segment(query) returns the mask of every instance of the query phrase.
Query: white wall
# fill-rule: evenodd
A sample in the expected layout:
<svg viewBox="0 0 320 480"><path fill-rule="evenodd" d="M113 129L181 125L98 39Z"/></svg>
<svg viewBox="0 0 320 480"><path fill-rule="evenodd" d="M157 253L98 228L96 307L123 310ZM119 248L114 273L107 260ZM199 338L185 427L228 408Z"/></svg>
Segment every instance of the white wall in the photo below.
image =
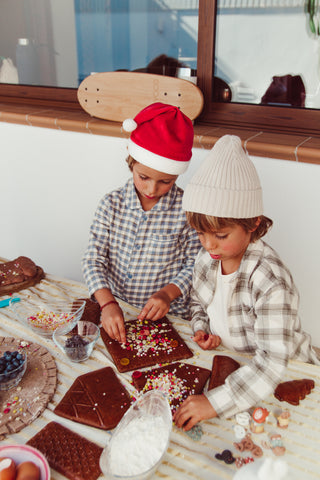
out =
<svg viewBox="0 0 320 480"><path fill-rule="evenodd" d="M0 123L1 152L0 157L0 257L12 259L20 255L27 255L44 268L47 273L82 281L80 262L87 243L89 227L98 202L105 193L123 184L130 175L126 162L126 141L122 139L3 123ZM317 326L320 308L319 282L320 262L319 248L320 240L319 206L320 202L320 166L265 158L253 158L259 174L264 192L265 214L274 219L274 227L266 239L281 255L291 270L301 294L301 316L304 329L312 334L314 343L320 347L320 331ZM206 150L195 149L189 170L179 178L179 185L183 187L206 155Z"/></svg>

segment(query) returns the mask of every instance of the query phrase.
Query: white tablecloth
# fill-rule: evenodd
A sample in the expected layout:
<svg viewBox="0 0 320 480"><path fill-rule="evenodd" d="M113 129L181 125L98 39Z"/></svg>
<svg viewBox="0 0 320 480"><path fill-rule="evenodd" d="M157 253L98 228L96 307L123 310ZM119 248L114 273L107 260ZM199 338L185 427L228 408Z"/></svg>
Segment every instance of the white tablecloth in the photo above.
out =
<svg viewBox="0 0 320 480"><path fill-rule="evenodd" d="M305 378L313 378L316 385L314 390L296 407L277 400L271 395L260 406L268 409L271 413L265 428L266 433L253 435L254 442L260 445L263 440L268 440L268 434L274 431L282 435L286 453L282 458L288 462L290 471L289 479L320 479L320 368L313 365L292 361L284 381ZM164 460L154 477L159 479L190 480L232 479L237 470L235 464L227 465L215 458L215 453L220 453L225 449L230 449L235 456L250 456L250 452L239 453L232 444L236 441L234 433L235 417L227 420L216 419L200 422L204 433L199 441L193 440L185 433L174 426L169 447ZM53 411L76 377L84 373L107 366L113 366L119 377L128 389L132 389L130 372L125 374L119 374L111 361L105 355L106 349L100 338L90 359L83 363L72 363L56 348L52 340L40 336L17 322L10 308L0 308L0 335L14 337L31 341L45 346L55 358L58 371L58 385L52 400L41 416L18 433L6 437L2 444L24 443L49 422L54 420L75 431L103 447L111 433L76 423L55 415ZM89 296L86 287L80 283L47 275L37 286L16 293L24 303L30 298L38 297L42 299L73 299ZM191 339L192 335L189 323L175 317L169 317L183 338L194 353L194 357L185 361L211 369L213 353L200 350ZM280 430L276 425L275 416L284 408L289 408L291 415L288 429ZM226 351L219 347L216 353L230 355L241 363L249 362L249 356L239 355ZM136 318L137 310L122 303L126 319ZM52 470L52 480L61 480L65 478ZM264 458L268 456L275 458L271 450L264 449Z"/></svg>

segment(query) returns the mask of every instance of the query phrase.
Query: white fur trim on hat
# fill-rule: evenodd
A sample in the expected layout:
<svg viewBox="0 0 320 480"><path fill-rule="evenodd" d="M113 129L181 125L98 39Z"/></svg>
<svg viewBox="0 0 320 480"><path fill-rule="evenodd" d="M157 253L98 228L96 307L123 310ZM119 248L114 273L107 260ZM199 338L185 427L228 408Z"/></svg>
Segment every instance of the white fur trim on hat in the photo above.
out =
<svg viewBox="0 0 320 480"><path fill-rule="evenodd" d="M175 175L179 175L185 172L189 165L189 161L178 161L167 158L154 153L138 145L129 138L128 150L129 154L138 162L155 170L160 171L167 174Z"/></svg>
<svg viewBox="0 0 320 480"><path fill-rule="evenodd" d="M217 217L230 218L253 218L263 214L263 208L262 191L258 175L254 165L241 146L241 141L239 137L230 135L225 135L218 140L206 158L185 189L182 202L183 210Z"/></svg>

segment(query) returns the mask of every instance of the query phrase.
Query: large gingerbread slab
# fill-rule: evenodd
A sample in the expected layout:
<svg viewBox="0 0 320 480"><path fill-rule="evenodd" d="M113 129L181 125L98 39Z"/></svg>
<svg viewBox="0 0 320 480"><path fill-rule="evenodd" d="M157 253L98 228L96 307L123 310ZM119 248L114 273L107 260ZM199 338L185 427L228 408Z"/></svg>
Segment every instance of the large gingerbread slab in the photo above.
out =
<svg viewBox="0 0 320 480"><path fill-rule="evenodd" d="M146 392L153 389L160 390L166 394L173 414L181 403L190 395L197 394L201 394L207 381L210 376L210 370L197 366L181 362L177 362L172 364L142 372L138 370L132 373L132 382L136 389L142 392Z"/></svg>
<svg viewBox="0 0 320 480"><path fill-rule="evenodd" d="M168 363L193 357L193 353L189 348L168 319L166 317L158 321L144 320L134 320L125 322L126 334L126 344L113 340L101 327L101 336L119 372L126 372L163 363Z"/></svg>
<svg viewBox="0 0 320 480"><path fill-rule="evenodd" d="M27 443L27 444L41 451L49 463L50 467L71 480L95 480L100 476L101 472L99 465L99 460L103 449L99 446L56 422L50 422L32 438Z"/></svg>
<svg viewBox="0 0 320 480"><path fill-rule="evenodd" d="M115 428L123 416L130 406L131 402L130 395L120 381L111 367L106 367L80 376L75 380L70 388L56 407L54 413L58 415L72 420L76 422L107 430Z"/></svg>
<svg viewBox="0 0 320 480"><path fill-rule="evenodd" d="M37 344L11 337L0 337L0 346L15 347L17 350L22 349L27 353L27 366L26 371L22 379L18 385L7 391L1 391L0 398L0 441L7 435L18 432L28 425L37 417L42 413L53 396L56 388L57 380L57 371L55 361L47 349Z"/></svg>

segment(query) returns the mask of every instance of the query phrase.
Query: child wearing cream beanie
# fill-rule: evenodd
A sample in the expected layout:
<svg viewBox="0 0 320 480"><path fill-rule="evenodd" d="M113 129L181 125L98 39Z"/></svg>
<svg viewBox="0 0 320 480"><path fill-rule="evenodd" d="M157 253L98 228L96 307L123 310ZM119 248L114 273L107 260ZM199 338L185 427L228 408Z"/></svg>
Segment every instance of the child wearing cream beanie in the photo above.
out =
<svg viewBox="0 0 320 480"><path fill-rule="evenodd" d="M302 330L298 313L299 295L290 273L277 254L262 238L272 225L272 220L263 215L262 191L258 175L252 162L241 146L241 139L230 134L219 139L185 189L182 203L189 223L197 232L202 246L195 263L191 296L192 327L194 334L194 341L205 350L216 348L221 343L230 351L245 352L251 355L250 361L227 377L225 384L198 396L189 396L175 414L174 420L178 427L188 430L200 420L221 416L229 417L255 406L274 391L278 383L283 381L288 362L293 359L319 364L320 362L311 346L310 336Z"/></svg>

